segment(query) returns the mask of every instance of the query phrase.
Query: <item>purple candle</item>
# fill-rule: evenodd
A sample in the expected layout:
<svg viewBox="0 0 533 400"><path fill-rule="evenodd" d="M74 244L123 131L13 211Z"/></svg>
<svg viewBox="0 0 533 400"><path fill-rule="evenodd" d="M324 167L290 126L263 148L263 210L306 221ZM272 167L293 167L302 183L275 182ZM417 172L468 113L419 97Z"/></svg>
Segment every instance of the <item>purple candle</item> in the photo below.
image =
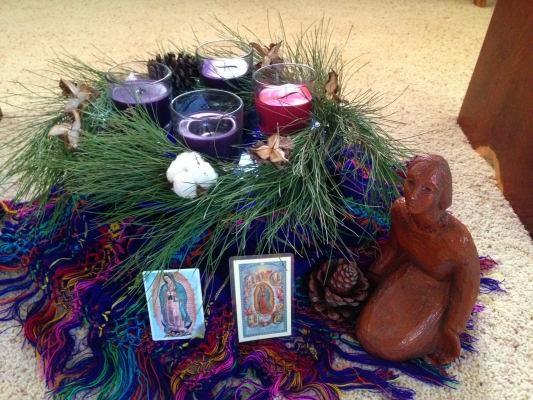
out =
<svg viewBox="0 0 533 400"><path fill-rule="evenodd" d="M199 112L190 115L189 117L180 121L178 125L178 132L188 147L193 150L218 158L230 158L235 152L234 146L240 144L240 132L235 118L219 112Z"/></svg>
<svg viewBox="0 0 533 400"><path fill-rule="evenodd" d="M189 148L215 158L227 160L236 158L239 152L238 147L241 141L243 118L243 102L238 96L230 92L214 89L203 89L185 93L175 98L171 104L172 121L174 134Z"/></svg>
<svg viewBox="0 0 533 400"><path fill-rule="evenodd" d="M196 51L201 80L206 87L227 90L231 91L242 90L246 88L247 83L251 82L251 77L253 62L253 50L248 44L240 42L228 40L222 40L205 43L198 47Z"/></svg>
<svg viewBox="0 0 533 400"><path fill-rule="evenodd" d="M144 106L147 110L151 118L164 128L171 120L170 109L171 91L162 83L154 83L154 81L144 80L138 80L126 81L123 85L114 87L111 91L111 97L114 103L119 110L124 110L131 107L139 106Z"/></svg>
<svg viewBox="0 0 533 400"><path fill-rule="evenodd" d="M145 108L152 119L162 127L169 125L171 118L169 107L172 96L171 79L171 70L166 66L159 63L152 63L150 71L146 62L130 62L128 63L120 64L110 69L106 75L108 83L108 93L115 105L119 110L123 110L133 107L141 106Z"/></svg>
<svg viewBox="0 0 533 400"><path fill-rule="evenodd" d="M208 59L204 61L201 70L201 74L202 80L205 86L214 88L234 90L243 87L244 79L249 72L249 66L246 60L242 59Z"/></svg>

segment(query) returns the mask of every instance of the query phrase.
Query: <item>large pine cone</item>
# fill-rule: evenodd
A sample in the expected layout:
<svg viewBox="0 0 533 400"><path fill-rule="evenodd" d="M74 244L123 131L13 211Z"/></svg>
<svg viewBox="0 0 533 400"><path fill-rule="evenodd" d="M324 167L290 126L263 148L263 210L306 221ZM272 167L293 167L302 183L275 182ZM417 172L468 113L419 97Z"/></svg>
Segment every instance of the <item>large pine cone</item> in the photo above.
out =
<svg viewBox="0 0 533 400"><path fill-rule="evenodd" d="M359 311L359 305L367 296L369 285L368 281L355 262L350 262L343 259L326 261L316 267L311 273L309 281L309 297L314 308L325 317L337 321L352 321Z"/></svg>
<svg viewBox="0 0 533 400"><path fill-rule="evenodd" d="M192 89L194 87L199 76L199 72L195 56L180 51L177 55L171 51L163 55L157 54L154 59L148 60L148 68L149 74L152 79L160 79L160 73L155 62L163 64L169 67L172 72L172 77L173 87L176 95Z"/></svg>

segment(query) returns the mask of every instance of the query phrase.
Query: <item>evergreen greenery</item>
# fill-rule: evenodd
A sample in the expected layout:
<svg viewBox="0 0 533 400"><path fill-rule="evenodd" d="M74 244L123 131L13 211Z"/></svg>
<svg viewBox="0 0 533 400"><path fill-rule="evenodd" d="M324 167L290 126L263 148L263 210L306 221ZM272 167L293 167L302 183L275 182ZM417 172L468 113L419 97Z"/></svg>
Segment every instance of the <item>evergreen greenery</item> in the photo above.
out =
<svg viewBox="0 0 533 400"><path fill-rule="evenodd" d="M179 198L171 190L165 176L166 170L175 155L186 150L182 145L171 142L166 133L152 122L145 112L118 113L107 96L104 73L72 57L60 59L53 64L63 76L79 82L87 82L100 90L100 96L83 111L83 133L78 151L68 151L60 139L47 137L50 127L61 120L64 99L58 95L45 98L37 96L35 102L47 102L47 107L39 107L43 115L27 117L20 136L4 145L11 153L0 173L0 186L15 178L18 184L17 196L45 201L53 186L64 188L66 202L83 196L102 218L102 222L115 222L130 218L144 227L142 247L123 266L122 271L164 269L171 263L176 251L190 248L208 232L196 261L206 276L210 278L222 254L231 249L232 254L245 254L249 235L257 235L258 248L251 250L258 254L287 250L305 256L306 244L333 249L350 256L350 243L344 243L343 236L347 228L344 222L346 203L331 173L331 166L338 158L342 147L352 146L361 150L362 162L372 167L366 199L357 207L370 208L377 204L389 204L397 196L398 172L407 153L406 149L386 134L379 126L379 109L374 106L372 97L365 94L340 105L324 97L324 87L329 71L339 72L341 84L350 76L350 63L342 62L342 47L332 46L332 27L324 20L305 28L295 39L286 38L280 18L280 34L271 40L284 40L283 53L286 61L311 65L318 73L314 88L313 116L318 123L292 136L295 145L289 164L282 167L262 163L245 168L217 160L209 160L220 173L216 185L203 195L193 200ZM243 41L260 41L255 37L248 38L219 22L225 36ZM133 293L142 290L140 274L138 279L130 288ZM254 230L259 220L265 230ZM373 239L370 232L360 240ZM251 92L243 95L252 98Z"/></svg>

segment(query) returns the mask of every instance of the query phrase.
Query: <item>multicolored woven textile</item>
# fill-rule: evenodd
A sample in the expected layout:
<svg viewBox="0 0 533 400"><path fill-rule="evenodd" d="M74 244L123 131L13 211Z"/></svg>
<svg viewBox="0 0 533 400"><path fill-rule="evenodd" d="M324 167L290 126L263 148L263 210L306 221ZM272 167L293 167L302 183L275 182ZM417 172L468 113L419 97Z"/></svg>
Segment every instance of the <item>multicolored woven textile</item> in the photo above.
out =
<svg viewBox="0 0 533 400"><path fill-rule="evenodd" d="M206 306L206 338L188 341L151 341L144 295L133 296L127 292L128 282L138 278L139 271L121 271L121 263L141 245L143 229L130 221L109 225L99 225L83 200L60 202L61 197L53 195L43 212L36 204L1 202L0 265L0 320L16 321L22 325L26 339L36 349L50 393L56 398L76 399L88 394L103 399L338 399L342 390L372 390L394 399L411 399L415 394L412 390L398 386L394 380L401 373L435 386L453 386L458 382L445 371L420 360L401 363L387 362L367 354L350 335L352 327L328 322L315 313L307 300L307 277L310 270L323 256L323 252L304 260L296 257L295 274L295 297L292 337L238 344L232 312L229 285L225 284L228 273L227 258L223 257L214 280L210 285ZM363 215L352 212L346 212L356 226L386 234L387 214ZM198 243L190 249L176 252L175 262L186 266L193 265L203 240L209 240L209 233L199 233ZM375 257L371 247L359 247L359 266L366 268ZM53 209L62 206L62 221L54 221L56 228L50 236L46 227ZM501 291L498 281L482 277L482 291ZM473 351L474 336L466 332L462 338L463 349ZM481 258L483 274L496 264L489 258ZM483 309L478 304L467 329L473 331L475 314ZM337 166L352 171L359 168L355 163ZM121 278L109 280L120 271Z"/></svg>

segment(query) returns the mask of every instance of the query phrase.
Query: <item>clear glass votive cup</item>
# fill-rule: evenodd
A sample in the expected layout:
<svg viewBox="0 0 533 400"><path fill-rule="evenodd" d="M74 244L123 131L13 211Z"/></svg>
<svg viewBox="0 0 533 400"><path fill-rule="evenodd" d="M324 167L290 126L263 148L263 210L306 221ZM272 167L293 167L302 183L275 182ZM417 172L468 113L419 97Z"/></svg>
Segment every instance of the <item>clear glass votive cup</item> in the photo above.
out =
<svg viewBox="0 0 533 400"><path fill-rule="evenodd" d="M171 79L172 73L170 69L164 64L154 62L150 64L149 68L147 61L134 61L116 65L107 71L106 77L109 96L115 105L119 110L125 110L129 108L141 106L145 108L152 119L164 128L171 122L170 110L170 102L172 98L172 83Z"/></svg>
<svg viewBox="0 0 533 400"><path fill-rule="evenodd" d="M282 63L265 66L255 71L253 75L255 106L259 117L259 125L262 132L269 135L279 132L286 135L293 133L310 125L312 114L312 90L316 75L314 69L307 65L299 64Z"/></svg>
<svg viewBox="0 0 533 400"><path fill-rule="evenodd" d="M248 89L251 89L251 76L253 69L253 50L251 46L243 42L228 40L218 40L205 43L199 46L196 50L196 54L201 82L207 87L214 88L236 92Z"/></svg>
<svg viewBox="0 0 533 400"><path fill-rule="evenodd" d="M202 89L181 94L171 101L171 109L173 132L174 136L179 139L190 149L218 159L231 160L237 158L240 152L238 146L241 142L243 122L243 102L241 98L233 93L217 89Z"/></svg>

